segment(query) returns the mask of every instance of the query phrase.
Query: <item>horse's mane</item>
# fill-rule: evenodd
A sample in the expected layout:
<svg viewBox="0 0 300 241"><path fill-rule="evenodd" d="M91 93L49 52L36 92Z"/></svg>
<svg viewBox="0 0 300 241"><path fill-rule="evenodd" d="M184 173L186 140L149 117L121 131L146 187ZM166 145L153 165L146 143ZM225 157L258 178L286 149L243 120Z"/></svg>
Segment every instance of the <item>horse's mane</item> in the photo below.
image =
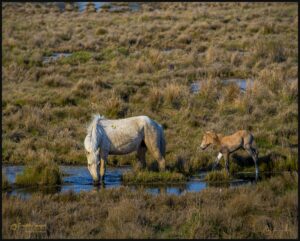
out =
<svg viewBox="0 0 300 241"><path fill-rule="evenodd" d="M85 141L85 148L87 149L91 149L95 150L99 145L100 138L99 133L100 132L99 128L97 128L98 123L99 125L99 120L101 120L105 119L105 117L100 115L101 114L94 114L92 120L88 126L87 129L87 135Z"/></svg>
<svg viewBox="0 0 300 241"><path fill-rule="evenodd" d="M105 117L100 115L101 114L94 114L92 120L88 126L87 129L87 134L90 135L91 135L92 131L94 126L98 124L99 120L105 119Z"/></svg>

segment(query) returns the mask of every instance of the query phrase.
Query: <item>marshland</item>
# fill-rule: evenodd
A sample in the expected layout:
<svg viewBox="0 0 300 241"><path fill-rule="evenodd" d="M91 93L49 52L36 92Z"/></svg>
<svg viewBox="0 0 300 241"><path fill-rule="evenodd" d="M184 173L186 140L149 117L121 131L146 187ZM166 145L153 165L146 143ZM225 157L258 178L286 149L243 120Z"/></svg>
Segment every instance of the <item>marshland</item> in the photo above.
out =
<svg viewBox="0 0 300 241"><path fill-rule="evenodd" d="M2 232L4 238L200 238L297 238L298 232L298 5L294 3L129 3L64 5L33 3L2 3ZM109 156L106 186L93 187L87 164L83 143L91 116L97 112L111 120L141 115L145 115L163 125L166 142L166 171L160 173L155 159L148 153L146 170L137 169L136 155ZM230 155L230 177L224 171L224 158L212 172L213 163L219 152L210 147L204 151L199 148L204 132L209 131L229 135L241 129L252 131L259 152L258 161L261 179L254 182L255 168L252 158L242 149ZM26 224L41 226L43 230L26 229ZM240 180L242 185L233 185Z"/></svg>

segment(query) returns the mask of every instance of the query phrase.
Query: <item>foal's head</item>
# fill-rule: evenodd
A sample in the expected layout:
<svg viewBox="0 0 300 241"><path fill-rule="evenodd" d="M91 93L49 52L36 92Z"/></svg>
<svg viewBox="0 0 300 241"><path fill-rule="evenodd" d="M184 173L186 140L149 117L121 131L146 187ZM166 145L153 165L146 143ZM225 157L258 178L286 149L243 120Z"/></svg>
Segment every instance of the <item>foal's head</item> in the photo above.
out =
<svg viewBox="0 0 300 241"><path fill-rule="evenodd" d="M200 147L203 151L205 149L212 144L216 143L218 141L218 137L216 133L209 131L208 131L204 134Z"/></svg>

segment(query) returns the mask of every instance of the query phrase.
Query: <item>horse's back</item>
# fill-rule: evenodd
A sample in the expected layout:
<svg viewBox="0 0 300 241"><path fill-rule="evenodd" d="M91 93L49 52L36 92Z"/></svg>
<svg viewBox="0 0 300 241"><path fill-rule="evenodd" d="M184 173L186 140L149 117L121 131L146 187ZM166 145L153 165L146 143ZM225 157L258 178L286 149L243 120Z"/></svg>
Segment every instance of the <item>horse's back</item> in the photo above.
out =
<svg viewBox="0 0 300 241"><path fill-rule="evenodd" d="M138 124L146 122L151 122L151 119L147 116L133 116L135 117L131 117L119 119L105 119L101 120L101 123L106 124L106 123L111 124L126 124L124 125L133 124Z"/></svg>
<svg viewBox="0 0 300 241"><path fill-rule="evenodd" d="M137 149L141 142L145 138L146 134L148 138L152 138L157 139L153 136L157 136L160 139L163 133L160 125L153 120L146 116L137 116L133 117L119 119L104 119L100 121L101 126L103 127L108 138L111 144L111 154L116 153L114 154L119 154L128 153Z"/></svg>

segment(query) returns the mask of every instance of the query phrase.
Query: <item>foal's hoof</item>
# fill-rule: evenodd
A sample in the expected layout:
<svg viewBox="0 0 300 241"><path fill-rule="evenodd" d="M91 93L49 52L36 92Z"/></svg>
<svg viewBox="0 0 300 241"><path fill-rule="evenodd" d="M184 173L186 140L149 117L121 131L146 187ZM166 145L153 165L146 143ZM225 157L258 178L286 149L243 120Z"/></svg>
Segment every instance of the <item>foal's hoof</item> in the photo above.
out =
<svg viewBox="0 0 300 241"><path fill-rule="evenodd" d="M142 163L137 163L133 166L133 170L136 172L138 172L143 170L147 167L146 166L141 164Z"/></svg>

